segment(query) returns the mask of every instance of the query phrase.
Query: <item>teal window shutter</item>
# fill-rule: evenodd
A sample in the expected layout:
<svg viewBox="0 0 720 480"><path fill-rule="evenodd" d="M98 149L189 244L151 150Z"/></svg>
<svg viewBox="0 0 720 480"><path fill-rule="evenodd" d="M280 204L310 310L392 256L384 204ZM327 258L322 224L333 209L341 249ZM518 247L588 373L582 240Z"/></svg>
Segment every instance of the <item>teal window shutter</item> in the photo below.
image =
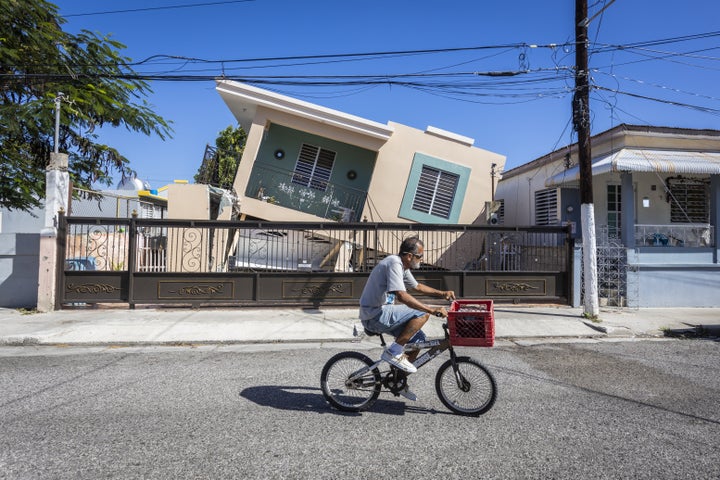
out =
<svg viewBox="0 0 720 480"><path fill-rule="evenodd" d="M411 220L424 223L443 223L448 224L457 223L461 211L465 193L471 170L469 168L419 153L415 153L399 216Z"/></svg>

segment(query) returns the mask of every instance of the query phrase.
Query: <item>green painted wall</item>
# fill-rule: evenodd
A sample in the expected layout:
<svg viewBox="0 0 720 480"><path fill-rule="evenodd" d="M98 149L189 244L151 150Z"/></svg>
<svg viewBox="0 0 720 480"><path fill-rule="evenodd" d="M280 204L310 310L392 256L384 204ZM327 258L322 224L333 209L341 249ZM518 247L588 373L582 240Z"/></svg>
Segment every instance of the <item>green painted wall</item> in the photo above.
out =
<svg viewBox="0 0 720 480"><path fill-rule="evenodd" d="M286 207L327 218L337 216L331 211L339 207L352 208L358 217L361 213L376 161L377 152L311 134L279 125L272 124L265 134L256 158L245 195L249 197L265 197L270 201ZM291 180L302 143L313 145L336 152L335 160L330 179L330 185L325 192L293 184ZM280 159L276 158L275 151L282 150L285 155Z"/></svg>

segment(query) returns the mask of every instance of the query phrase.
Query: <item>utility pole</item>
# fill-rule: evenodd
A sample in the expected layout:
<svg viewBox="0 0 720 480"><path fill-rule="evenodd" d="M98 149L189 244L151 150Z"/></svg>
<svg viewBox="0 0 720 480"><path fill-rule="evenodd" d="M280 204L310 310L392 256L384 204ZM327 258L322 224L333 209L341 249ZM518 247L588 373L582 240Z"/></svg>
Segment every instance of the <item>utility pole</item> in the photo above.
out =
<svg viewBox="0 0 720 480"><path fill-rule="evenodd" d="M497 164L492 162L491 167L491 199L493 203L495 199L495 186L496 170Z"/></svg>
<svg viewBox="0 0 720 480"><path fill-rule="evenodd" d="M60 118L60 114L61 102L65 95L59 91L54 101L55 105L55 119L54 142L54 153L57 154L59 153L59 138Z"/></svg>
<svg viewBox="0 0 720 480"><path fill-rule="evenodd" d="M592 177L592 168L589 95L588 46L587 28L589 21L587 15L587 0L576 0L575 18L576 52L575 90L572 103L573 115L573 124L578 136L578 158L580 178L581 220L583 244L584 304L584 312L586 316L597 317L599 313L597 266L596 254L597 251L593 200Z"/></svg>

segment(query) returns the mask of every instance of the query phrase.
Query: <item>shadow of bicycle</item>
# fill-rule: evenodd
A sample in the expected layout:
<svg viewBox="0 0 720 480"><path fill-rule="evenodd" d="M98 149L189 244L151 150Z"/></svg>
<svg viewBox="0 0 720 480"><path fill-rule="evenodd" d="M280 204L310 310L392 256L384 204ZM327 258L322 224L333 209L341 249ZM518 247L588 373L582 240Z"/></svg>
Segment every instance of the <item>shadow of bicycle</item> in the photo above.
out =
<svg viewBox="0 0 720 480"><path fill-rule="evenodd" d="M262 406L282 410L314 412L324 414L328 413L346 416L360 416L364 413L342 412L334 409L325 401L320 388L299 386L252 386L240 391L239 396ZM409 413L422 414L445 414L436 410L407 405L404 401L385 400L380 398L366 413L377 413L389 415L404 415Z"/></svg>

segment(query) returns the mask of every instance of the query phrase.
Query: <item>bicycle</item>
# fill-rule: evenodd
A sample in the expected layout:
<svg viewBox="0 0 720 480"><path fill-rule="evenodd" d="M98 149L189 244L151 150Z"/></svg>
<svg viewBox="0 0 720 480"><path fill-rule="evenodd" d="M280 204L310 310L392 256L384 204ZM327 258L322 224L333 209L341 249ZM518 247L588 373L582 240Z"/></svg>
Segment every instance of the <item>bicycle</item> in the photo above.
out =
<svg viewBox="0 0 720 480"><path fill-rule="evenodd" d="M419 355L413 363L418 370L432 360L447 350L451 357L439 367L435 379L436 393L443 404L454 413L469 416L479 416L488 411L493 405L497 396L496 382L491 372L477 360L467 356L458 356L454 351L447 323L443 323L445 338L405 345L405 352L428 350L424 353ZM326 362L321 373L321 385L323 396L333 408L347 412L358 412L369 409L375 403L384 387L397 397L407 384L407 373L381 360L374 361L364 354L356 351L345 351L335 355ZM379 336L381 344L384 348L386 344L383 334L378 334L364 329L367 336Z"/></svg>

